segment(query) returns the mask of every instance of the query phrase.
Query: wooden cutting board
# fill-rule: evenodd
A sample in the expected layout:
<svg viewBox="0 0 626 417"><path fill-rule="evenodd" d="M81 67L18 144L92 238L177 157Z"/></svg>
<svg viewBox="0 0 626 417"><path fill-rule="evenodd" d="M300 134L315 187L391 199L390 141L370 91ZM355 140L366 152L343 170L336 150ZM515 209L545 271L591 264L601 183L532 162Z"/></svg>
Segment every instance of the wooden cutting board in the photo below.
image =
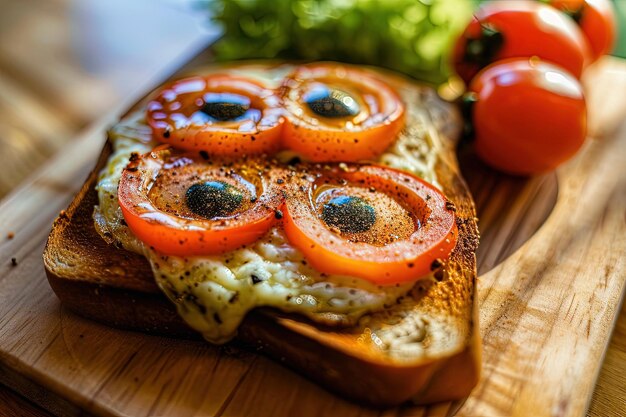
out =
<svg viewBox="0 0 626 417"><path fill-rule="evenodd" d="M482 237L479 252L478 294L483 345L483 374L480 382L468 400L425 407L406 406L387 410L367 409L341 399L265 357L232 348L215 348L199 341L175 340L116 330L84 320L64 310L47 284L40 255L53 218L66 206L94 164L103 142L105 128L117 119L119 111L109 115L55 157L23 186L0 203L0 380L58 415L78 415L81 408L98 415L255 416L411 416L452 415L581 416L585 413L619 307L626 279L626 124L622 123L626 108L626 63L608 58L586 73L591 136L581 153L556 173L526 180L504 176L487 169L468 152L461 153L463 171L477 202Z"/></svg>

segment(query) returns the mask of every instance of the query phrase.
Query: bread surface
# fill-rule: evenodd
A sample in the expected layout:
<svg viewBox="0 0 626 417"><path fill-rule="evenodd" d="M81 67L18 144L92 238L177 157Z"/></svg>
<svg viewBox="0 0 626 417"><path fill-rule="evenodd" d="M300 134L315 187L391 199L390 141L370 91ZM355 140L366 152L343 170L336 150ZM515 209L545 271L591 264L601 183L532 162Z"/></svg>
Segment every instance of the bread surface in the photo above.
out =
<svg viewBox="0 0 626 417"><path fill-rule="evenodd" d="M257 309L248 314L238 333L238 341L261 350L342 396L380 406L394 405L410 400L420 404L457 399L468 395L477 381L480 367L478 329L476 320L475 291L476 264L475 253L478 241L474 204L459 171L455 155L455 136L459 133L460 120L454 108L440 101L432 90L400 77L385 73L382 77L396 88L414 91L417 102L406 104L423 113L426 131L437 135L440 147L440 156L436 165L437 179L449 199L455 203L459 238L451 257L433 279L418 282L408 296L384 311L368 315L356 327L344 329L324 328L298 316L268 309ZM177 314L174 307L160 291L155 282L148 262L141 256L106 243L94 229L92 214L98 199L95 189L98 173L106 163L112 149L107 141L96 166L68 208L55 221L44 252L44 264L51 287L64 305L79 315L116 327L175 337L196 337ZM396 335L393 346L379 347L369 336L383 331Z"/></svg>

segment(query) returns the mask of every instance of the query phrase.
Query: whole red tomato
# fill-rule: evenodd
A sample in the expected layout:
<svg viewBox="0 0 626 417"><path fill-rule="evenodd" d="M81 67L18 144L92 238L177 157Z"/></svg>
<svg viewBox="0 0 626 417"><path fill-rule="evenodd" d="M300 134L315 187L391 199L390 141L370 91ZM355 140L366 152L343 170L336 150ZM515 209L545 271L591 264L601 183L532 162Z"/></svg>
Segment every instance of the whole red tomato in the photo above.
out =
<svg viewBox="0 0 626 417"><path fill-rule="evenodd" d="M474 79L469 90L474 93L476 101L472 113L477 154L488 164L502 171L519 175L535 174L551 170L574 155L582 145L586 136L586 110L583 90L577 79L559 67L537 59L515 58L498 62L482 70Z"/></svg>
<svg viewBox="0 0 626 417"><path fill-rule="evenodd" d="M531 57L535 56L563 67L579 78L589 58L589 47L580 28L569 17L550 6L530 0L514 0L489 2L480 7L455 46L453 59L454 66L458 74L468 83L479 70L493 62L512 57Z"/></svg>
<svg viewBox="0 0 626 417"><path fill-rule="evenodd" d="M592 60L595 61L601 56L608 53L612 50L616 37L616 21L614 8L610 0L550 0L550 5L570 15L578 23L589 43L591 51Z"/></svg>

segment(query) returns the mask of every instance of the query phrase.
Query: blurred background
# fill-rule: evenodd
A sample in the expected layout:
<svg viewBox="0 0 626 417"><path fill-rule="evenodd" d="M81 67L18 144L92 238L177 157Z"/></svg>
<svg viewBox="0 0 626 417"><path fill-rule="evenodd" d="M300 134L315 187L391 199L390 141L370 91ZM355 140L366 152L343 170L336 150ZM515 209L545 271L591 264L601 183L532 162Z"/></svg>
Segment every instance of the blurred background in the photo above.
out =
<svg viewBox="0 0 626 417"><path fill-rule="evenodd" d="M226 60L243 56L296 56L314 59L320 57L357 62L377 62L434 83L440 82L447 77L446 56L450 43L470 18L478 0L229 0L0 0L0 158L3 173L0 177L0 198L5 196L81 130L120 103L122 99L149 89L156 75L176 66L217 39L225 27L229 34L217 48L221 58ZM614 0L620 23L619 41L613 54L626 58L626 0ZM12 395L0 386L0 412L7 403Z"/></svg>
<svg viewBox="0 0 626 417"><path fill-rule="evenodd" d="M167 0L0 0L0 107L0 165L6 168L0 178L0 198L10 190L89 123L108 111L123 97L142 87L142 83L165 68L191 48L209 43L215 36L204 20L193 13L190 2Z"/></svg>

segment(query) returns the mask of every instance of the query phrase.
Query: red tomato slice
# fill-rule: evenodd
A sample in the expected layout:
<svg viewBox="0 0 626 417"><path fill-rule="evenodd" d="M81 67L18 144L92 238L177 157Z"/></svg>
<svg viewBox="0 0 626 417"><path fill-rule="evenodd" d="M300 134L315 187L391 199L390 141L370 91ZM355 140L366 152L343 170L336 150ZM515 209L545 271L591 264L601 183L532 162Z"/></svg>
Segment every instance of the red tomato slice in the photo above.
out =
<svg viewBox="0 0 626 417"><path fill-rule="evenodd" d="M285 108L288 112L288 118L285 124L283 142L285 148L295 151L308 160L316 162L331 161L346 162L373 159L379 155L394 141L404 125L404 106L399 97L389 86L375 78L371 73L345 65L333 64L315 64L302 66L284 80L282 96Z"/></svg>
<svg viewBox="0 0 626 417"><path fill-rule="evenodd" d="M285 209L284 226L289 241L303 252L307 260L318 270L325 273L359 277L378 284L392 284L417 280L428 275L438 262L449 257L456 244L457 232L453 205L433 186L412 175L385 167L368 165L352 167L336 167L325 170L312 181L306 181L287 195Z"/></svg>
<svg viewBox="0 0 626 417"><path fill-rule="evenodd" d="M209 162L196 153L178 153L166 147L159 147L144 156L133 158L123 173L119 184L118 197L124 218L132 232L145 244L166 255L189 256L223 253L253 242L265 234L276 221L282 202L282 194L274 187L275 181L270 180L279 170L268 172L256 163Z"/></svg>
<svg viewBox="0 0 626 417"><path fill-rule="evenodd" d="M203 150L212 155L225 156L240 156L258 154L271 154L279 149L283 120L280 99L270 90L253 80L238 76L214 74L204 77L192 77L176 81L160 90L157 96L147 106L147 122L151 126L154 138L169 145L188 150Z"/></svg>
<svg viewBox="0 0 626 417"><path fill-rule="evenodd" d="M477 11L473 19L455 45L454 56L454 65L458 74L468 84L480 69L492 63L506 58L535 56L563 67L579 79L589 60L589 47L583 33L569 17L549 6L533 0L510 0L484 3Z"/></svg>

